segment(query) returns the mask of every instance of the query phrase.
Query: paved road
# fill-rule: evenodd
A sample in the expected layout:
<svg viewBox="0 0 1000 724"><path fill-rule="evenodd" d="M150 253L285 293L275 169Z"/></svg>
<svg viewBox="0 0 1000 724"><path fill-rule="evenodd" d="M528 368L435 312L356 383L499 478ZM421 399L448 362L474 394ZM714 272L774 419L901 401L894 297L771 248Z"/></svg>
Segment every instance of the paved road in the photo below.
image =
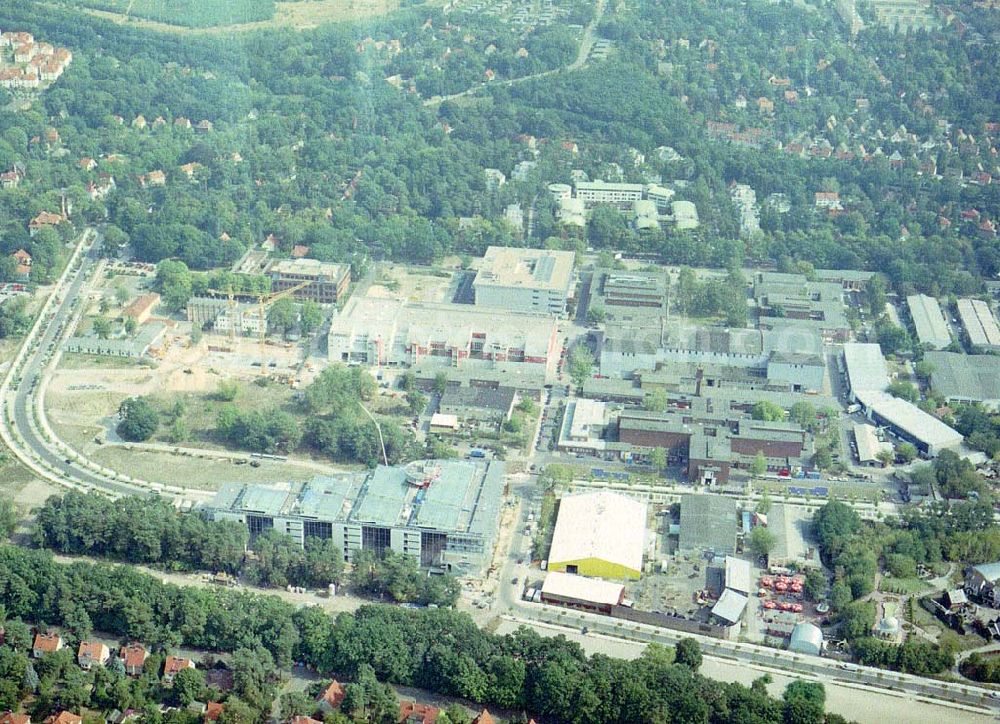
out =
<svg viewBox="0 0 1000 724"><path fill-rule="evenodd" d="M569 64L565 66L525 76L473 86L457 93L441 96L436 96L424 101L423 106L436 106L443 102L457 99L465 96L472 95L487 87L503 87L526 82L558 73L578 70L585 65L590 52L596 39L595 30L603 15L607 0L598 0L593 19L585 28L581 40L576 58Z"/></svg>
<svg viewBox="0 0 1000 724"><path fill-rule="evenodd" d="M109 474L93 463L54 440L47 439L36 423L40 415L35 406L44 385L47 368L70 330L72 320L78 309L80 297L98 261L101 237L95 230L89 229L81 235L78 248L43 309L38 320L24 341L20 355L0 385L0 396L4 409L2 419L4 440L22 462L39 476L57 484L86 489L96 488L113 495L142 494L151 492L151 488L122 481L117 474Z"/></svg>
<svg viewBox="0 0 1000 724"><path fill-rule="evenodd" d="M579 632L585 627L591 632L645 643L656 642L674 646L683 637L696 638L705 654L740 661L747 665L757 665L826 678L833 678L868 687L904 692L911 696L918 696L980 708L1000 711L1000 701L992 697L989 689L969 684L953 684L870 667L842 663L820 657L810 656L746 643L732 642L576 611L520 601L515 601L507 619L540 629L550 626L558 626Z"/></svg>
<svg viewBox="0 0 1000 724"><path fill-rule="evenodd" d="M853 721L866 722L880 722L905 721L909 724L938 724L959 720L965 723L993 721L989 711L978 707L962 707L888 690L873 690L847 680L843 677L824 677L802 676L768 666L754 664L750 665L728 658L718 658L706 655L699 672L717 681L736 682L748 686L756 679L768 673L773 682L766 687L772 696L780 698L786 686L794 680L801 678L818 680L825 686L827 710ZM543 636L563 636L579 644L588 655L599 654L626 659L639 658L647 644L593 633L584 634L562 627L535 625L534 629ZM513 633L518 627L518 622L511 620L502 620L496 630L498 634Z"/></svg>

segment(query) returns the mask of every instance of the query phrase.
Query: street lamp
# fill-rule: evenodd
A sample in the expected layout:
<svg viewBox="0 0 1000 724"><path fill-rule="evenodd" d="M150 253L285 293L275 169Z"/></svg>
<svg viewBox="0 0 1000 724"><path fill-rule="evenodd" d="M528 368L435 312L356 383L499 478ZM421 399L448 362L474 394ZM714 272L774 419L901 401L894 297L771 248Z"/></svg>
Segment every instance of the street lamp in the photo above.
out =
<svg viewBox="0 0 1000 724"><path fill-rule="evenodd" d="M361 408L371 420L375 426L377 431L381 449L385 466L388 467L388 463L381 428L375 417L372 414L359 399L358 403Z"/></svg>

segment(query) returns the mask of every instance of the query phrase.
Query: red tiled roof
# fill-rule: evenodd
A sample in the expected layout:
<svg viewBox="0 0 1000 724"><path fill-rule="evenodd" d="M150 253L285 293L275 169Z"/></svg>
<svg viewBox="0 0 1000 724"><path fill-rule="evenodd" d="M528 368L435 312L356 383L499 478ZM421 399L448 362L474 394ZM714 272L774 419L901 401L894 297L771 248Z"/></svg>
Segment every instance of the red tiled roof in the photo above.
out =
<svg viewBox="0 0 1000 724"><path fill-rule="evenodd" d="M440 713L440 709L429 705L422 704L412 701L405 701L400 703L400 716L399 720L400 724L412 722L418 722L421 724L435 724Z"/></svg>
<svg viewBox="0 0 1000 724"><path fill-rule="evenodd" d="M123 316L137 318L146 312L160 301L160 295L156 293L148 293L138 297L122 311Z"/></svg>
<svg viewBox="0 0 1000 724"><path fill-rule="evenodd" d="M107 647L103 644L99 642L91 642L83 641L79 644L77 658L89 658L98 661L103 660L107 653Z"/></svg>
<svg viewBox="0 0 1000 724"><path fill-rule="evenodd" d="M488 711L485 709L473 720L473 724L495 724L495 720L496 721Z"/></svg>
<svg viewBox="0 0 1000 724"><path fill-rule="evenodd" d="M15 713L8 711L0 716L0 724L31 724L30 715Z"/></svg>
<svg viewBox="0 0 1000 724"><path fill-rule="evenodd" d="M63 711L56 715L51 716L45 720L47 724L82 724L82 717L71 712Z"/></svg>
<svg viewBox="0 0 1000 724"><path fill-rule="evenodd" d="M311 247L304 245L295 245L291 252L291 258L303 258L308 255Z"/></svg>
<svg viewBox="0 0 1000 724"><path fill-rule="evenodd" d="M220 717L225 708L223 704L218 702L208 702L204 716L205 721L215 721Z"/></svg>
<svg viewBox="0 0 1000 724"><path fill-rule="evenodd" d="M61 643L61 637L57 634L42 634L40 633L35 635L33 649L45 652L53 652L57 651Z"/></svg>
<svg viewBox="0 0 1000 724"><path fill-rule="evenodd" d="M127 669L141 668L149 654L141 644L130 644L129 646L121 648L120 655Z"/></svg>
<svg viewBox="0 0 1000 724"><path fill-rule="evenodd" d="M345 693L343 686L338 681L334 680L320 696L320 700L328 703L333 707L338 707L344 699Z"/></svg>
<svg viewBox="0 0 1000 724"><path fill-rule="evenodd" d="M63 222L63 218L61 215L46 211L41 211L29 224L29 226L38 227L50 225L57 225Z"/></svg>
<svg viewBox="0 0 1000 724"><path fill-rule="evenodd" d="M179 657L167 656L164 665L164 674L175 674L186 668L193 668L193 665L190 659Z"/></svg>

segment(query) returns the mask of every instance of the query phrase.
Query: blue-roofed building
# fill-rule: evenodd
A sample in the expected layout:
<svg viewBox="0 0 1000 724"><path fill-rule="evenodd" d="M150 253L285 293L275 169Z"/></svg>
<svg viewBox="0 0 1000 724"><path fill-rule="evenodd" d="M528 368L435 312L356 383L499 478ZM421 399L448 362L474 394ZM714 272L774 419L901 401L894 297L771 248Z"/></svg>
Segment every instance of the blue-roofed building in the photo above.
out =
<svg viewBox="0 0 1000 724"><path fill-rule="evenodd" d="M434 460L334 476L318 476L303 484L278 486L251 485L232 483L223 486L206 508L212 519L233 520L246 525L252 538L269 529L280 531L303 544L308 536L335 540L348 561L355 550L396 551L417 558L422 566L445 569L458 573L475 573L485 567L493 551L505 486L505 465L500 461Z"/></svg>

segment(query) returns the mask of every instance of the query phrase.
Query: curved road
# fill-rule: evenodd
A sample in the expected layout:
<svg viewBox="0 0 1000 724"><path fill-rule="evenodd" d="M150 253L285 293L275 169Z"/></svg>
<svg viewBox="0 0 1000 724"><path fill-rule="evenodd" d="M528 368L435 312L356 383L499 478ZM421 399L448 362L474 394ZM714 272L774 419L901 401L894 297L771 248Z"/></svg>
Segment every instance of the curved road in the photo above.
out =
<svg viewBox="0 0 1000 724"><path fill-rule="evenodd" d="M508 86L544 77L558 73L578 70L584 66L595 41L595 28L602 18L607 0L597 0L594 16L589 24L585 27L578 50L576 58L568 65L529 75L488 83L473 86L459 92L444 96L436 96L424 101L423 106L434 106L446 101L454 100L465 96L472 95L487 87Z"/></svg>
<svg viewBox="0 0 1000 724"><path fill-rule="evenodd" d="M80 242L62 276L55 286L0 385L0 398L3 408L0 436L21 462L37 475L51 482L69 487L100 490L114 496L160 492L164 486L126 482L119 475L88 460L59 441L47 439L36 421L45 414L35 407L43 386L47 367L68 333L83 290L99 260L100 234L91 228L82 233Z"/></svg>

